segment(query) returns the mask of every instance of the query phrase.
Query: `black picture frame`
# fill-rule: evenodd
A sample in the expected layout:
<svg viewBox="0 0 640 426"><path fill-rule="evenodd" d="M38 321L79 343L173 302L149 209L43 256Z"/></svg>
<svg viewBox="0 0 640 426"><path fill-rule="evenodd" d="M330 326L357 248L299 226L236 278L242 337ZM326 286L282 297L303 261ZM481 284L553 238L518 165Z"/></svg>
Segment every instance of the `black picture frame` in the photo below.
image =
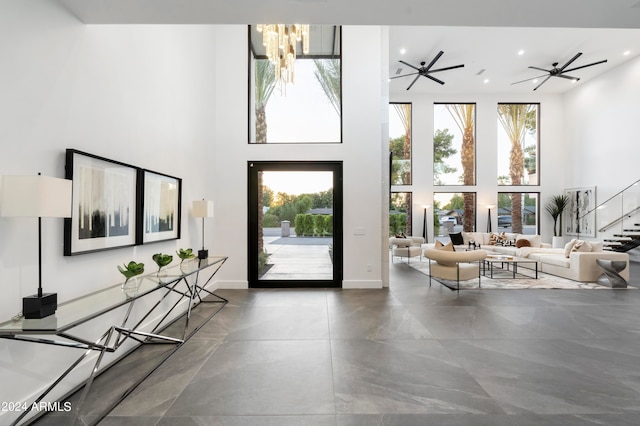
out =
<svg viewBox="0 0 640 426"><path fill-rule="evenodd" d="M71 218L64 218L64 255L69 256L106 250L135 245L137 236L139 169L131 165L73 149L67 149L65 178L72 180L73 189Z"/></svg>
<svg viewBox="0 0 640 426"><path fill-rule="evenodd" d="M138 244L144 244L177 239L181 237L181 211L182 179L161 173L149 170L140 169L138 179L138 194L139 225L136 240Z"/></svg>

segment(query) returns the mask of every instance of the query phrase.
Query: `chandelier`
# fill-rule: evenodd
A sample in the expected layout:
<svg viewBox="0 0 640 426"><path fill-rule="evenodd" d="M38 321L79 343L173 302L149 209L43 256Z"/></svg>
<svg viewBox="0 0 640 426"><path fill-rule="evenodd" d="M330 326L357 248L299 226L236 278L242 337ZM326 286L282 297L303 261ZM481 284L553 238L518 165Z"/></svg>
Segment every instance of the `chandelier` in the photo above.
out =
<svg viewBox="0 0 640 426"><path fill-rule="evenodd" d="M266 49L266 55L275 68L275 78L286 84L293 83L295 74L294 67L299 41L301 43L303 54L309 54L309 25L303 25L295 24L291 25L277 24L268 24L264 25L257 25L257 31L263 34L263 44Z"/></svg>

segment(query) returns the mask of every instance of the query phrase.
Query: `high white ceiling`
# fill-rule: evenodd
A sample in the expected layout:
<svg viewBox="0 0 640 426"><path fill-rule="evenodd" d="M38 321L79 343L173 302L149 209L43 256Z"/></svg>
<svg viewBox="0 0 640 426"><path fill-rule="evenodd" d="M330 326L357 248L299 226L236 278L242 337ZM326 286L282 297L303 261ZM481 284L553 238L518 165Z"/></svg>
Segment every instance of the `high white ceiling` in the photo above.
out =
<svg viewBox="0 0 640 426"><path fill-rule="evenodd" d="M441 50L445 52L433 68L464 64L465 67L432 75L446 82L444 86L422 77L411 88L412 92L448 93L455 92L503 92L508 93L532 91L535 84L527 82L516 85L510 83L546 74L526 67L531 66L549 69L555 61L561 66L579 52L584 53L568 69L606 59L607 63L575 71L570 74L582 79L577 83L559 78L551 78L537 91L541 93L557 93L565 91L640 55L640 0L538 0L531 2L512 0L195 0L57 0L86 24L222 24L291 23L370 25L389 25L390 41L389 46L390 76L394 76L399 67L403 68L402 75L411 69L397 62L401 59L418 67L421 61L428 63ZM390 80L391 93L402 93L412 81L412 76Z"/></svg>

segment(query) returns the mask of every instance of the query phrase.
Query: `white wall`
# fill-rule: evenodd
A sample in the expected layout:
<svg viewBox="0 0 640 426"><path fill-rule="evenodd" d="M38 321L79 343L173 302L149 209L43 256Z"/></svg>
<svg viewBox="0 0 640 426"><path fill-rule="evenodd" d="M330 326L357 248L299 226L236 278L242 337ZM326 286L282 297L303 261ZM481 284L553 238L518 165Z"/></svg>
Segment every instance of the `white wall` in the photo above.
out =
<svg viewBox="0 0 640 426"><path fill-rule="evenodd" d="M564 141L567 146L565 163L570 171L566 187L596 186L596 196L600 203L640 178L636 161L640 155L640 144L638 134L638 122L640 115L640 56L573 90L566 95L563 107L565 111Z"/></svg>
<svg viewBox="0 0 640 426"><path fill-rule="evenodd" d="M183 178L182 240L68 257L62 256L63 224L62 219L43 219L43 284L45 291L57 292L61 303L123 280L115 266L133 259L146 263L148 273L156 267L150 258L156 251L172 254L180 247L198 248L200 241L200 224L190 217L190 200L214 197L212 165L216 117L216 29L210 26L84 26L55 2L44 0L0 1L0 147L0 174L38 174L63 177L65 148L72 148ZM37 221L25 218L0 218L0 275L1 279L0 316L2 322L20 311L22 297L34 293L37 287ZM81 351L3 340L0 345L0 401L28 401L31 394L66 368L72 358L80 356ZM0 424L8 424L15 413L2 412ZM94 336L97 330L104 331L106 324L83 331ZM47 401L55 401L55 394Z"/></svg>
<svg viewBox="0 0 640 426"><path fill-rule="evenodd" d="M216 127L215 148L217 155L213 164L216 177L212 183L215 187L216 204L226 206L216 212L215 239L228 242L222 246L231 259L220 272L219 285L224 287L247 288L247 161L311 160L326 161L343 160L344 220L344 288L381 287L381 237L382 227L380 206L382 201L381 187L383 180L381 165L384 145L380 123L383 86L382 70L387 66L382 63L382 28L373 26L361 27L342 27L343 73L343 144L247 144L247 68L240 66L228 67L229 63L246 64L247 31L245 26L219 27L224 33L225 42L218 47L218 54L226 59L217 67L217 123L226 123ZM354 228L365 228L365 235L354 235ZM362 73L361 63L368 63L368 73Z"/></svg>
<svg viewBox="0 0 640 426"><path fill-rule="evenodd" d="M433 205L433 192L454 192L465 191L476 192L477 208L476 229L482 232L486 230L488 211L486 205L497 205L497 192L521 191L526 192L540 192L541 201L540 208L541 223L540 230L544 242L551 242L553 221L544 210L544 203L553 195L561 193L565 186L566 165L564 159L566 150L563 138L563 104L561 95L536 93L516 95L510 94L491 94L479 93L442 95L436 93L424 94L408 92L391 94L391 102L412 102L412 136L412 166L413 184L409 186L393 185L392 191L413 191L413 219L412 224L415 236L421 234L423 223L423 204ZM433 142L434 126L433 103L476 103L476 170L477 184L469 189L462 186L433 186ZM517 103L540 103L540 186L497 186L497 104L510 102ZM495 208L492 212L492 229L497 230L497 216ZM433 241L433 221L428 220L429 241ZM431 218L433 212L432 208L427 212Z"/></svg>

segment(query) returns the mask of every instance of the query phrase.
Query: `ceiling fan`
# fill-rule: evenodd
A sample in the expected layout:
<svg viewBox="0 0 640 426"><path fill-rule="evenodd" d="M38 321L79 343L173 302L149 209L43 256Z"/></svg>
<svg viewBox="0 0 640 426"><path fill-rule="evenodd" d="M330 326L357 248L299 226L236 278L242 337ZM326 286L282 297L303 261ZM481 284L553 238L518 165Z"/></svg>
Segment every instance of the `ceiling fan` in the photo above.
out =
<svg viewBox="0 0 640 426"><path fill-rule="evenodd" d="M442 85L446 84L444 82L430 75L430 74L447 70L464 67L464 65L459 65L436 69L430 69L438 60L442 56L444 52L440 51L426 67L424 61L419 64L421 65L419 68L401 60L399 62L417 71L412 73L399 76L390 77L393 79L404 77L412 75L416 75L415 79L411 83L406 90L409 90L421 76L428 78Z"/></svg>
<svg viewBox="0 0 640 426"><path fill-rule="evenodd" d="M517 84L524 82L538 79L547 76L544 80L533 89L535 91L551 77L558 77L568 79L574 81L579 81L580 78L567 75L565 73L592 66L607 62L607 59L596 62L572 68L568 69L566 68L583 54L579 52L571 59L559 68L557 67L558 63L557 62L552 64L553 68L549 70L533 66L529 66L528 68L535 69L540 71L544 71L549 73L544 75L527 79L512 83L512 85Z"/></svg>

